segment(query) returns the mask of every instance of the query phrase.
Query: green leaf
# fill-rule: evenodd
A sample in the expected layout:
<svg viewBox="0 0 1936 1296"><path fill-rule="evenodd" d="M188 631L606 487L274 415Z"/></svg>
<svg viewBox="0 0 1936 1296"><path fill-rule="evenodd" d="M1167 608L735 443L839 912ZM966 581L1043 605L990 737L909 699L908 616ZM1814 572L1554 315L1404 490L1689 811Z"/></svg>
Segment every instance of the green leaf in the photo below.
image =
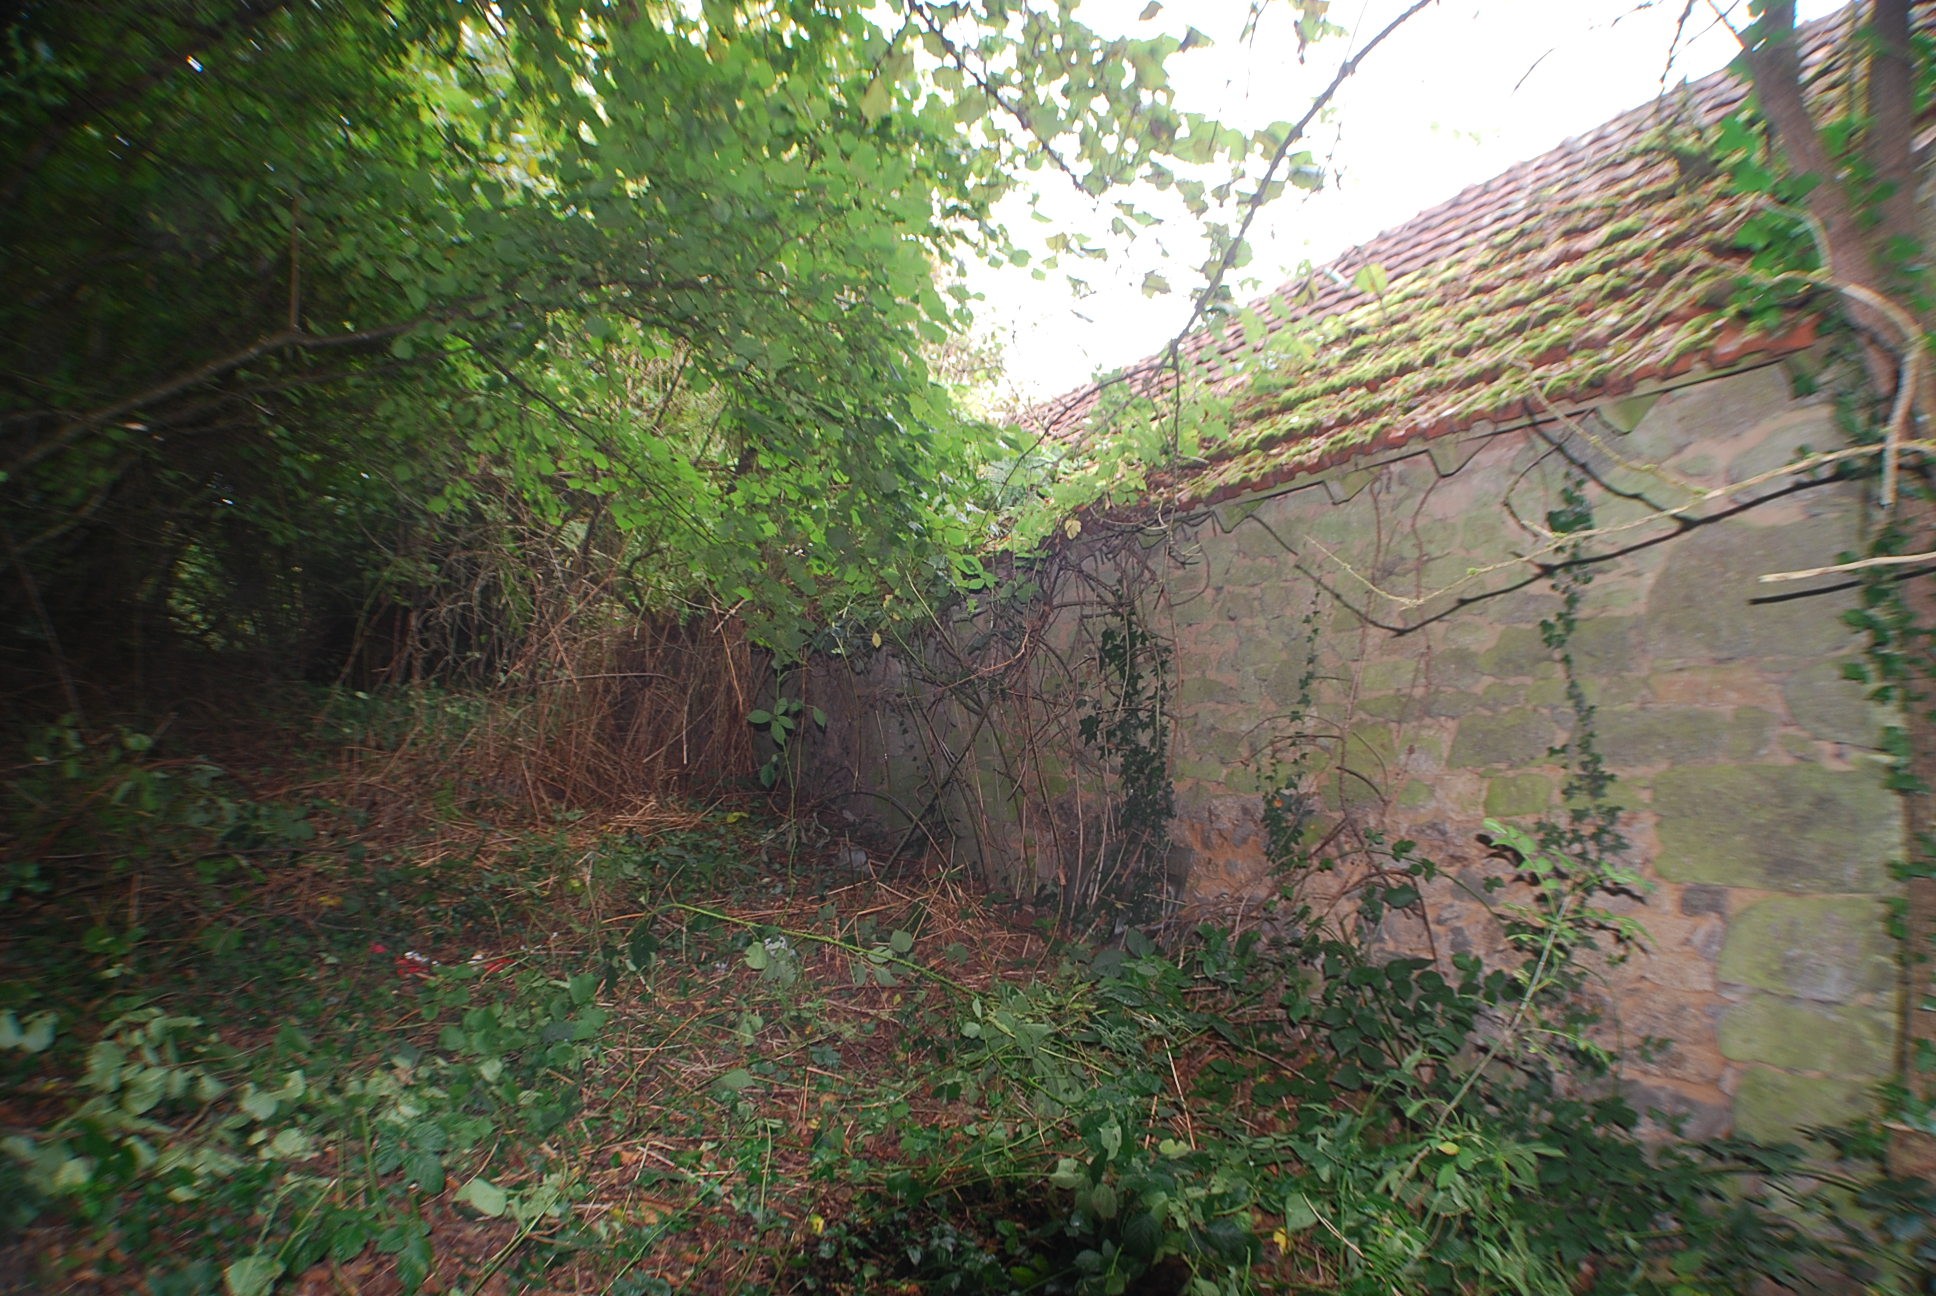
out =
<svg viewBox="0 0 1936 1296"><path fill-rule="evenodd" d="M20 1023L12 1010L0 1015L0 1048L17 1048L30 1054L43 1052L52 1045L56 1034L57 1014L50 1010L37 1013L24 1024Z"/></svg>
<svg viewBox="0 0 1936 1296"><path fill-rule="evenodd" d="M744 953L744 960L747 966L756 971L764 971L769 967L770 961L769 952L762 942L755 941L746 947Z"/></svg>
<svg viewBox="0 0 1936 1296"><path fill-rule="evenodd" d="M486 1218L496 1218L504 1214L508 1204L508 1195L504 1189L481 1177L476 1177L465 1184L456 1195L456 1200L471 1207Z"/></svg>
<svg viewBox="0 0 1936 1296"><path fill-rule="evenodd" d="M274 1116L278 1107L278 1101L272 1094L259 1090L251 1083L246 1085L243 1094L238 1100L238 1105L244 1113L259 1122L266 1122Z"/></svg>
<svg viewBox="0 0 1936 1296"><path fill-rule="evenodd" d="M164 1097L168 1075L167 1069L159 1067L145 1067L138 1070L126 1083L122 1091L120 1104L125 1111L135 1115L141 1115L153 1109Z"/></svg>
<svg viewBox="0 0 1936 1296"><path fill-rule="evenodd" d="M1288 1197L1285 1207L1284 1229L1288 1232L1295 1233L1315 1225L1318 1221L1318 1215L1305 1193L1295 1192Z"/></svg>
<svg viewBox="0 0 1936 1296"><path fill-rule="evenodd" d="M910 953L914 945L914 938L909 932L902 930L896 930L891 935L889 941L890 948L896 954L905 956Z"/></svg>
<svg viewBox="0 0 1936 1296"><path fill-rule="evenodd" d="M231 1296L266 1296L282 1273L284 1265L272 1255L258 1252L225 1266L223 1273L224 1288Z"/></svg>

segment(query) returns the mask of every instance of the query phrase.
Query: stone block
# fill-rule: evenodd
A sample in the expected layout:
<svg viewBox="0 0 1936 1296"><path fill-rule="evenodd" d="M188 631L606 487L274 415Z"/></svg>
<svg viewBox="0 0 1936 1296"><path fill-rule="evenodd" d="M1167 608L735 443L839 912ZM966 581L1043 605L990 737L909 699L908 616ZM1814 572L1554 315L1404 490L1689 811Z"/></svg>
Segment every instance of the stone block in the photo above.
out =
<svg viewBox="0 0 1936 1296"><path fill-rule="evenodd" d="M1680 913L1687 916L1727 915L1729 891L1725 888L1705 885L1691 885L1682 889L1679 904Z"/></svg>
<svg viewBox="0 0 1936 1296"><path fill-rule="evenodd" d="M1425 677L1431 691L1472 689L1481 684L1486 677L1478 665L1478 653L1467 647L1454 647L1432 654Z"/></svg>
<svg viewBox="0 0 1936 1296"><path fill-rule="evenodd" d="M1536 773L1527 773L1494 778L1487 783L1484 807L1487 817L1506 819L1539 814L1551 805L1554 789L1551 779Z"/></svg>
<svg viewBox="0 0 1936 1296"><path fill-rule="evenodd" d="M1396 766L1397 757L1396 734L1388 725L1358 725L1347 734L1341 756L1342 768L1356 772L1382 786Z"/></svg>
<svg viewBox="0 0 1936 1296"><path fill-rule="evenodd" d="M1212 758L1189 757L1176 760L1172 773L1177 780L1200 780L1207 783L1220 784L1224 782L1227 767L1223 761Z"/></svg>
<svg viewBox="0 0 1936 1296"><path fill-rule="evenodd" d="M1396 804L1399 809L1406 810L1420 809L1432 804L1435 800L1435 790L1433 784L1417 779L1407 780L1396 798Z"/></svg>
<svg viewBox="0 0 1936 1296"><path fill-rule="evenodd" d="M1483 444L1483 438L1470 436L1437 438L1427 444L1427 453L1435 469L1441 476L1452 477L1474 457Z"/></svg>
<svg viewBox="0 0 1936 1296"><path fill-rule="evenodd" d="M1495 679L1508 679L1530 676L1538 667L1554 663L1554 652L1547 647L1538 626L1505 626L1492 647L1478 656L1476 665L1482 674Z"/></svg>
<svg viewBox="0 0 1936 1296"><path fill-rule="evenodd" d="M1494 714L1471 714L1460 720L1447 760L1451 767L1493 767L1546 763L1550 749L1561 739L1560 731L1546 713L1528 707Z"/></svg>
<svg viewBox="0 0 1936 1296"><path fill-rule="evenodd" d="M1758 1065L1746 1068L1733 1099L1735 1134L1762 1142L1785 1142L1801 1138L1810 1129L1844 1124L1873 1110L1874 1102L1864 1081L1842 1078L1810 1078Z"/></svg>
<svg viewBox="0 0 1936 1296"><path fill-rule="evenodd" d="M1265 604L1264 600L1255 589L1228 587L1218 591L1216 596L1217 608L1224 620L1241 624L1255 622L1261 620Z"/></svg>
<svg viewBox="0 0 1936 1296"><path fill-rule="evenodd" d="M1357 685L1366 693L1377 693L1412 689L1426 677L1426 663L1421 659L1388 659L1367 661L1359 672Z"/></svg>
<svg viewBox="0 0 1936 1296"><path fill-rule="evenodd" d="M1387 694L1360 699L1358 706L1359 714L1376 719L1396 721L1403 718L1416 707L1423 705L1412 696L1401 694Z"/></svg>
<svg viewBox="0 0 1936 1296"><path fill-rule="evenodd" d="M1724 383L1702 383L1659 397L1633 424L1620 446L1624 455L1641 462L1660 463L1701 441L1743 426L1738 414L1730 408Z"/></svg>
<svg viewBox="0 0 1936 1296"><path fill-rule="evenodd" d="M1671 541L1668 559L1649 596L1642 638L1656 659L1668 662L1721 662L1760 659L1822 658L1848 647L1851 632L1838 619L1854 602L1847 588L1833 588L1833 577L1775 588L1757 583L1761 574L1823 565L1858 544L1852 520L1844 514L1796 521L1780 527L1754 527L1736 521L1708 525Z"/></svg>
<svg viewBox="0 0 1936 1296"><path fill-rule="evenodd" d="M1680 1083L1664 1077L1649 1082L1630 1078L1621 1086L1629 1101L1643 1117L1640 1129L1643 1137L1677 1132L1679 1137L1696 1140L1724 1135L1732 1121L1725 1100L1712 1086Z"/></svg>
<svg viewBox="0 0 1936 1296"><path fill-rule="evenodd" d="M1794 722L1814 738L1858 746L1875 747L1881 723L1881 708L1867 699L1867 685L1842 677L1842 660L1826 659L1800 667L1783 682L1782 693Z"/></svg>
<svg viewBox="0 0 1936 1296"><path fill-rule="evenodd" d="M1173 695L1176 705L1190 707L1208 704L1235 704L1239 698L1239 690L1228 683L1220 680L1199 676L1183 679L1176 687Z"/></svg>
<svg viewBox="0 0 1936 1296"><path fill-rule="evenodd" d="M1239 792L1255 794L1265 791L1269 780L1263 771L1251 766L1237 766L1227 768L1223 782L1225 786L1234 792Z"/></svg>
<svg viewBox="0 0 1936 1296"><path fill-rule="evenodd" d="M1654 701L1670 705L1711 706L1750 706L1771 711L1781 708L1781 694L1774 679L1751 665L1739 664L1713 667L1690 667L1657 672L1647 677L1647 692Z"/></svg>
<svg viewBox="0 0 1936 1296"><path fill-rule="evenodd" d="M1731 919L1718 964L1721 980L1790 997L1825 1003L1844 1003L1858 996L1886 994L1896 981L1895 949L1887 928L1887 911L1883 901L1860 898L1775 897L1750 906Z"/></svg>
<svg viewBox="0 0 1936 1296"><path fill-rule="evenodd" d="M1580 620L1566 646L1573 656L1576 673L1583 677L1602 675L1617 676L1633 672L1639 618L1590 615Z"/></svg>
<svg viewBox="0 0 1936 1296"><path fill-rule="evenodd" d="M1632 396L1607 402L1597 407L1597 411L1615 431L1623 435L1633 433L1661 398L1658 394Z"/></svg>
<svg viewBox="0 0 1936 1296"><path fill-rule="evenodd" d="M1658 816L1658 872L1667 880L1789 891L1872 892L1885 887L1887 862L1903 850L1902 811L1897 797L1870 771L1835 771L1811 765L1671 767L1653 779L1653 808Z"/></svg>
<svg viewBox="0 0 1936 1296"><path fill-rule="evenodd" d="M1423 708L1426 716L1441 719L1457 718L1487 709L1488 704L1483 695L1435 688L1427 691L1423 701Z"/></svg>
<svg viewBox="0 0 1936 1296"><path fill-rule="evenodd" d="M1625 1041L1639 1053L1638 1041L1655 1041L1655 1046L1644 1050L1646 1067L1658 1074L1693 1082L1719 1083L1726 1069L1726 1062L1713 1045L1717 1005L1710 996L1664 993L1659 986L1644 985L1604 1006L1608 1023L1618 1028L1615 1038Z"/></svg>
<svg viewBox="0 0 1936 1296"><path fill-rule="evenodd" d="M1773 715L1753 708L1734 711L1688 708L1657 708L1638 710L1602 710L1595 716L1595 727L1599 750L1611 767L1627 770L1721 760L1742 761L1762 755L1769 747L1777 723Z"/></svg>
<svg viewBox="0 0 1936 1296"><path fill-rule="evenodd" d="M1792 1071L1815 1071L1845 1077L1883 1077L1892 1067L1894 1023L1889 1013L1881 1009L1844 1006L1830 1007L1767 995L1757 995L1730 1009L1720 1022L1719 1037L1721 1052L1731 1060L1762 1063Z"/></svg>
<svg viewBox="0 0 1936 1296"><path fill-rule="evenodd" d="M1814 408L1806 418L1782 417L1760 443L1737 454L1727 466L1725 481L1731 485L1748 482L1769 473L1774 473L1793 462L1804 452L1817 452L1842 446L1846 440L1833 425L1833 411L1824 404ZM1743 487L1730 495L1735 502L1745 504L1781 493L1791 487L1797 479L1791 474L1779 473L1758 485Z"/></svg>

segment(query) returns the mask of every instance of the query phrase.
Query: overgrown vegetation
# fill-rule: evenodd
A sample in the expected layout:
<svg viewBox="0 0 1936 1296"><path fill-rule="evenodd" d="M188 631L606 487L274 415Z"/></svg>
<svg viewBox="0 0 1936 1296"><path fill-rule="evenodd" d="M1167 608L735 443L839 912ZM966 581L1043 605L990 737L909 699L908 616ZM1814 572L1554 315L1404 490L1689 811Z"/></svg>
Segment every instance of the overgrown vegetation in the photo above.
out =
<svg viewBox="0 0 1936 1296"><path fill-rule="evenodd" d="M869 853L725 793L789 784L816 704L792 691L798 661L944 620L960 594L1002 604L982 642L943 663L981 709L956 767L1041 645L1024 609L1064 570L990 572L988 549L1081 534L1070 508L1127 495L1223 425L1219 400L1141 422L1057 484L1044 446L965 417L930 360L969 326L962 262L1029 259L991 214L1024 169L1051 164L1096 196L1137 178L1178 190L1194 213L1235 195L1245 214L1310 166L1290 122L1247 136L1175 105L1164 64L1190 37L1102 38L1063 7L799 4L124 2L19 9L0 48L0 545L0 689L40 720L8 733L0 859L0 1283L97 1291L437 1290L1135 1292L1710 1292L1836 1275L1886 1288L1929 1259L1928 1190L1862 1170L1883 1148L1875 1131L1841 1132L1832 1170L1789 1148L1643 1142L1586 1012L1595 960L1636 934L1605 900L1633 887L1568 647L1586 568L1568 561L1546 642L1569 668L1571 816L1531 834L1491 823L1493 942L1442 961L1398 950L1389 929L1448 878L1411 843L1360 834L1348 859L1290 784L1265 805L1281 894L1239 931L1207 924L1148 935L1170 824L1168 651L1133 589L1114 587L1080 659L1107 687L1061 698L1067 761L1099 768L1101 797L1077 815L1055 917L994 910L942 873L872 874ZM1927 794L1926 621L1877 581L1864 612L1878 688L1911 708L1899 786ZM247 709L278 750L256 768L203 753ZM1219 229L1193 321L1223 305L1242 230ZM1836 173L1882 211L1896 199L1848 152ZM1916 860L1904 932L1917 939L1930 869ZM1321 0L1298 1L1304 37L1330 32ZM1574 497L1553 532L1588 528Z"/></svg>
<svg viewBox="0 0 1936 1296"><path fill-rule="evenodd" d="M1613 928L1595 898L1632 879L1552 854L1528 835L1494 824L1505 941L1495 965L1462 954L1448 967L1379 950L1380 923L1415 906L1437 869L1402 842L1348 910L1323 919L1299 899L1306 879L1334 864L1290 838L1272 921L1239 933L1204 926L1161 948L1134 926L1105 948L1070 944L979 904L944 877L908 875L887 883L842 873L838 852L788 853L789 834L744 811L647 810L624 821L506 830L462 803L405 831L345 808L354 780L312 787L311 805L244 799L206 762L184 796L141 795L174 766L124 735L106 752L57 732L10 800L10 836L64 824L66 851L94 868L16 891L0 996L7 1265L48 1289L253 1293L331 1283L367 1290L501 1290L574 1284L615 1291L1271 1292L1731 1291L1826 1264L1880 1282L1873 1228L1911 1227L1930 1203L1865 1189L1861 1214L1791 1151L1724 1142L1651 1150L1636 1137L1637 1114L1582 1066L1585 1042L1567 1018L1579 951ZM121 924L136 897L179 872L201 879L203 900Z"/></svg>

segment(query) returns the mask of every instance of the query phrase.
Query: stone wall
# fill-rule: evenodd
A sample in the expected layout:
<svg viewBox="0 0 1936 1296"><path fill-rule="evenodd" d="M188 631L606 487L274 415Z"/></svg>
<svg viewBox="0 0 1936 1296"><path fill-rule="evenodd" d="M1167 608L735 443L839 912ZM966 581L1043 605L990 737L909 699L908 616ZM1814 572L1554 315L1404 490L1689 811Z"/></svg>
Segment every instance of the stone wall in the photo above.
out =
<svg viewBox="0 0 1936 1296"><path fill-rule="evenodd" d="M1293 772L1325 820L1415 840L1448 874L1426 897L1438 950L1483 945L1492 925L1474 884L1488 866L1481 822L1563 815L1564 746L1579 724L1560 663L1540 627L1560 606L1550 575L1522 558L1550 545L1539 529L1569 483L1582 483L1597 532L1570 653L1594 713L1591 737L1614 774L1621 829L1653 890L1630 908L1652 935L1651 949L1606 972L1606 1001L1622 1041L1664 1037L1673 1047L1628 1071L1641 1102L1688 1118L1690 1131L1779 1136L1853 1114L1892 1065L1897 978L1884 912L1903 829L1877 745L1885 717L1841 671L1861 647L1840 617L1856 600L1848 577L1763 585L1760 574L1823 565L1860 546L1864 520L1855 487L1765 478L1805 448L1838 444L1826 404L1793 397L1787 369L1771 365L1535 427L1473 433L1380 463L1358 463L1268 497L1225 505L1148 536L1135 583L1146 618L1170 643L1176 902L1200 909L1251 903L1277 888L1265 854L1261 794ZM1075 735L1036 727L1031 768L1017 769L1018 734L1029 728L1013 690L963 711L910 682L903 665L880 659L836 690L837 765L848 788L888 790L899 823L936 797L975 861L996 874L1066 875L1071 851L1096 849L1095 803L1071 805L1103 772L1082 765ZM1064 669L1083 656L1082 626L1106 581L1077 554L1082 582L1063 587L1038 631ZM1037 702L1085 686L1036 672Z"/></svg>

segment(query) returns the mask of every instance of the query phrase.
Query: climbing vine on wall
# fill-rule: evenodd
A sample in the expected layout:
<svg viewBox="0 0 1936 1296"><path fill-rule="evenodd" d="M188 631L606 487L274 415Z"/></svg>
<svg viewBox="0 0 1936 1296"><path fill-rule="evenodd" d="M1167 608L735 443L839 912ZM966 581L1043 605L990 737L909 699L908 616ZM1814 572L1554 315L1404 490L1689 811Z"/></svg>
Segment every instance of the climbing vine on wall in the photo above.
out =
<svg viewBox="0 0 1936 1296"><path fill-rule="evenodd" d="M1147 921L1162 895L1170 823L1176 811L1169 759L1169 647L1147 628L1133 598L1123 597L1108 610L1113 623L1101 632L1096 661L1104 690L1085 705L1077 728L1082 740L1104 760L1116 780L1116 799L1111 811L1112 841L1090 870L1069 880L1074 895L1065 893L1065 905L1077 914L1118 915L1125 921Z"/></svg>

